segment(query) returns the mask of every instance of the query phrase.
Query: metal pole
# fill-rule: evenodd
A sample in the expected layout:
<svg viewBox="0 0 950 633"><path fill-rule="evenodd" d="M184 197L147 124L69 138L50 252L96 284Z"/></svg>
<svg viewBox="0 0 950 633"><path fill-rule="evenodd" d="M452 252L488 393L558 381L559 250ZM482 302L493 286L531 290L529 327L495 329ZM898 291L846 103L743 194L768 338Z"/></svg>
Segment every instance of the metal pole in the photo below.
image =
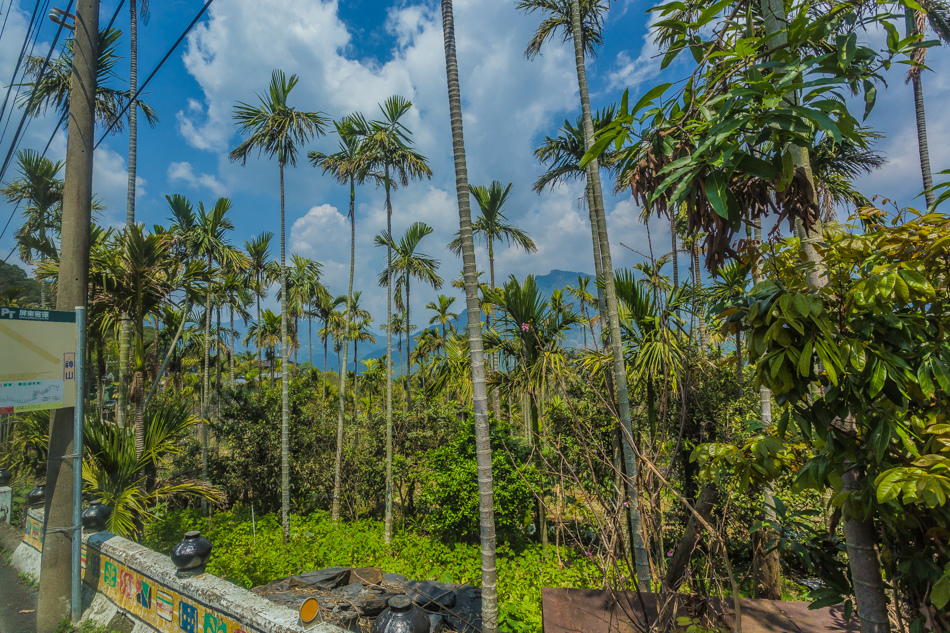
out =
<svg viewBox="0 0 950 633"><path fill-rule="evenodd" d="M75 359L75 371L76 399L74 411L73 466L73 481L72 538L71 618L74 623L78 622L81 616L81 554L82 534L81 519L82 497L82 472L84 405L85 387L84 381L85 339L85 307L76 307L77 349Z"/></svg>

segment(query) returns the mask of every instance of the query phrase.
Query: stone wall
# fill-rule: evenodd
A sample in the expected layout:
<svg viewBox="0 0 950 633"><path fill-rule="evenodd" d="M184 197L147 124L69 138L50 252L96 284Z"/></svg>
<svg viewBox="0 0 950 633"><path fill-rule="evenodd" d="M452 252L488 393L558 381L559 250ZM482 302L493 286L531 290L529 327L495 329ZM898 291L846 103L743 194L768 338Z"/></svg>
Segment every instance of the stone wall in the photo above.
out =
<svg viewBox="0 0 950 633"><path fill-rule="evenodd" d="M134 633L157 631L165 633L301 633L296 612L210 574L205 573L191 578L179 579L172 561L166 556L109 532L84 534L82 552L83 618L114 629L118 620L127 619ZM29 510L24 536L11 561L22 572L39 579L43 510ZM342 633L342 629L325 622L309 629L313 633Z"/></svg>

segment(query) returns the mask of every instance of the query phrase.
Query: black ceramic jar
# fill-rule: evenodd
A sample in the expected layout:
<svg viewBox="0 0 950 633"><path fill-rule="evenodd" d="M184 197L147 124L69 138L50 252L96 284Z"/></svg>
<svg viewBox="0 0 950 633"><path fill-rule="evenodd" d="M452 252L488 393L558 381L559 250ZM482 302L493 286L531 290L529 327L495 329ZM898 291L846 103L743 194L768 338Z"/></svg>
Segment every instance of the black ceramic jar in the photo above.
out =
<svg viewBox="0 0 950 633"><path fill-rule="evenodd" d="M9 483L12 477L12 472L4 468L0 468L0 487L6 487Z"/></svg>
<svg viewBox="0 0 950 633"><path fill-rule="evenodd" d="M185 578L195 576L205 572L204 571L212 550L212 543L206 538L202 537L199 531L189 531L184 534L183 540L176 544L170 552L170 556L177 569L178 578Z"/></svg>
<svg viewBox="0 0 950 633"><path fill-rule="evenodd" d="M409 597L404 595L399 595L388 599L389 607L382 612L373 623L370 633L428 633L430 629L430 623L427 613L413 603Z"/></svg>
<svg viewBox="0 0 950 633"><path fill-rule="evenodd" d="M82 511L82 525L85 531L90 532L98 532L106 529L107 522L112 514L112 510L109 506L102 504L100 500L94 500Z"/></svg>
<svg viewBox="0 0 950 633"><path fill-rule="evenodd" d="M45 503L45 484L39 484L27 494L27 502L30 507Z"/></svg>

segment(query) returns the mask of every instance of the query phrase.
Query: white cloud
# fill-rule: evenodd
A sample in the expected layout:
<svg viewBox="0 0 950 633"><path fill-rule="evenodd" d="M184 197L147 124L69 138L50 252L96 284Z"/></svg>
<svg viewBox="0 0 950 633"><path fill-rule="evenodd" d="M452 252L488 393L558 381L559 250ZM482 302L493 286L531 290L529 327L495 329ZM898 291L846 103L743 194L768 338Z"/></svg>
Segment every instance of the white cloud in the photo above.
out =
<svg viewBox="0 0 950 633"><path fill-rule="evenodd" d="M183 182L190 187L198 189L203 187L216 196L220 197L226 194L227 188L213 175L198 172L196 173L192 165L186 161L181 162L172 162L169 166L167 172L167 176L170 183Z"/></svg>

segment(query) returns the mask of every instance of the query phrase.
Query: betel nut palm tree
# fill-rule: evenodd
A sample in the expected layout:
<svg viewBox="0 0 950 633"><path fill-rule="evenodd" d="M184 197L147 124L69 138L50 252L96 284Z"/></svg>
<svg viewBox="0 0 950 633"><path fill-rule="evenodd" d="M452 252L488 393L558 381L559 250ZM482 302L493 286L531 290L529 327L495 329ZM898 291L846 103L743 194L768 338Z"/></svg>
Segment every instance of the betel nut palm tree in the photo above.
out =
<svg viewBox="0 0 950 633"><path fill-rule="evenodd" d="M651 579L649 558L643 535L643 527L640 513L637 480L638 465L635 450L626 369L624 358L618 305L608 238L600 175L600 163L596 158L586 165L590 199L597 231L596 238L600 253L599 262L595 260L595 268L599 265L602 271L613 368L613 382L623 440L622 444L628 497L630 530L638 584L643 588L649 588ZM539 10L545 13L545 19L536 31L526 51L529 57L536 56L544 43L560 33L564 42L572 41L581 103L585 147L588 151L593 143L594 130L586 74L585 56L593 53L602 40L603 20L609 5L603 0L522 0L517 6L528 13Z"/></svg>
<svg viewBox="0 0 950 633"><path fill-rule="evenodd" d="M434 316L430 318L429 323L430 325L434 324L441 325L443 345L447 338L447 328L451 327L451 321L458 318L459 314L452 311L452 305L457 299L453 296L439 295L436 302L430 302L424 307L435 312Z"/></svg>
<svg viewBox="0 0 950 633"><path fill-rule="evenodd" d="M480 241L485 240L489 257L490 289L495 289L495 264L494 243L503 241L510 246L520 247L527 252L536 252L537 248L532 239L521 229L509 222L504 212L504 206L511 191L512 183L504 186L498 181L493 181L489 187L469 185L469 189L479 206L480 215L473 225L474 236ZM491 395L492 404L496 418L501 419L501 405L498 390L494 389ZM449 245L450 250L459 255L461 244L459 234ZM498 356L494 354L489 358L493 369L498 370ZM493 307L489 309L489 327L494 325Z"/></svg>
<svg viewBox="0 0 950 633"><path fill-rule="evenodd" d="M353 134L360 138L363 166L366 171L380 174L385 191L385 201L387 220L387 233L392 235L392 215L391 192L397 185L407 186L410 180L431 178L432 172L427 159L413 148L410 131L402 121L411 108L413 103L400 96L392 96L379 106L383 116L382 120L368 121L358 113L347 118ZM387 328L386 422L387 432L386 445L385 542L391 544L393 514L392 505L393 483L392 465L393 447L392 398L392 332ZM387 289L387 324L392 322L392 309L393 291L391 284ZM392 265L392 248L387 248L387 269Z"/></svg>
<svg viewBox="0 0 950 633"><path fill-rule="evenodd" d="M234 109L233 117L241 135L248 137L230 153L230 159L245 164L251 154L265 155L278 160L280 183L280 284L282 292L281 309L282 366L281 375L281 474L282 521L284 541L289 542L289 367L287 291L284 173L286 165L296 166L299 146L316 136L322 136L329 119L323 113L299 111L288 104L288 97L299 81L296 75L286 76L282 70L273 70L267 94L258 94L259 104L255 105L239 102Z"/></svg>
<svg viewBox="0 0 950 633"><path fill-rule="evenodd" d="M330 173L340 184L348 184L350 189L349 214L351 231L349 276L344 321L344 331L349 332L353 315L353 286L355 271L355 187L357 183L362 184L369 177L375 178L375 174L370 174L364 164L361 152L362 137L358 134L351 123L353 117L348 117L333 123L340 138L338 151L332 154L311 151L307 155L314 167L322 168L325 174ZM343 353L344 367L341 367L338 412L333 498L331 508L331 516L334 521L339 520L342 478L343 423L346 382L345 360L348 354L349 337L345 337Z"/></svg>
<svg viewBox="0 0 950 633"><path fill-rule="evenodd" d="M243 253L231 245L228 239L228 232L233 230L234 226L227 214L231 207L230 199L221 197L209 210L199 201L197 213L194 217L191 242L195 257L205 260L208 277L206 285L204 325L202 423L201 431L202 447L202 480L208 483L208 452L209 448L208 431L211 398L210 367L211 329L212 299L214 294L215 276L220 274L224 270L241 267L245 260ZM203 508L208 509L205 501Z"/></svg>
<svg viewBox="0 0 950 633"><path fill-rule="evenodd" d="M266 297L266 285L270 282L269 273L271 266L270 242L273 238L273 232L266 231L244 242L244 249L249 261L249 273L253 282L252 291L256 301L256 322L261 323L261 299ZM261 341L255 341L258 349L258 387L260 387L263 375L262 369L263 365L262 356L263 345Z"/></svg>
<svg viewBox="0 0 950 633"><path fill-rule="evenodd" d="M379 286L391 287L395 276L395 291L398 297L404 290L405 333L407 341L406 354L407 361L406 390L407 408L411 408L411 359L410 285L413 278L437 289L442 287L442 279L436 273L439 266L438 260L417 250L422 239L433 233L433 228L420 221L412 224L397 243L387 231L375 236L375 246L384 246L396 256L390 259L389 266L379 274Z"/></svg>
<svg viewBox="0 0 950 633"><path fill-rule="evenodd" d="M63 181L57 177L64 166L64 162L54 162L31 149L17 151L17 159L20 176L5 186L0 191L6 201L15 204L24 204L24 222L16 234L20 258L26 263L32 263L36 256L34 246L38 241L41 245L47 242L47 232L62 214ZM40 283L40 299L41 307L46 307L46 283ZM45 260L43 249L39 249L39 260Z"/></svg>
<svg viewBox="0 0 950 633"><path fill-rule="evenodd" d="M480 542L483 633L498 633L498 619L496 547L492 466L486 372L472 222L463 129L462 111L456 48L454 16L452 0L441 0L444 48L446 63L447 88L460 227L459 232L461 247L466 305L468 317L468 357L470 361L475 433L479 503L479 538Z"/></svg>

